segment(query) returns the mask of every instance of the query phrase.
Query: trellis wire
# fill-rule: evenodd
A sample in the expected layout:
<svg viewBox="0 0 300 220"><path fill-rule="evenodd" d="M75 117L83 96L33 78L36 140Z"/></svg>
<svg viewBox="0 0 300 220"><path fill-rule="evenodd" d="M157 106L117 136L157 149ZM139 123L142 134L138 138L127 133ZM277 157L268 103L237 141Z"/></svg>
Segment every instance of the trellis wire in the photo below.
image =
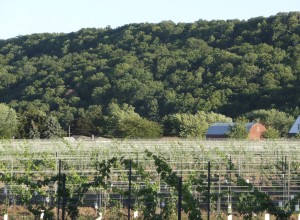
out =
<svg viewBox="0 0 300 220"><path fill-rule="evenodd" d="M88 177L94 175L95 169L92 158L98 161L104 161L114 157L122 157L130 159L145 167L146 171L151 175L153 182L159 182L159 192L167 199L170 194L171 188L161 181L151 160L146 157L145 150L163 157L178 175L182 175L183 181L191 175L207 174L207 161L210 160L212 180L211 185L211 193L217 193L228 192L229 189L236 194L247 191L247 187L241 187L232 182L228 178L229 173L228 160L230 156L235 169L230 172L237 174L273 198L274 203L286 202L290 200L292 195L299 193L300 186L298 169L300 164L300 146L298 141L283 140L277 141L249 141L231 140L213 141L191 140L110 140L82 141L71 142L62 140L33 141L29 140L3 140L0 144L0 161L2 172L10 172L13 176L26 172L23 165L28 160L41 160L46 159L55 166L50 167L34 172L40 175L56 175L58 171L58 160L63 161L62 172L67 175L75 171L80 175ZM113 200L123 203L128 198L99 189L91 189L87 194L85 201L86 206L93 206L97 202L102 207L107 205L109 195ZM113 169L111 183L114 187L124 191L128 189L128 182L125 178L129 170L121 169ZM230 200L225 197L220 200L213 202L220 209L225 209ZM194 191L194 195L200 202L205 208L206 202L202 194ZM13 189L17 186L3 183L1 190L10 189L10 194L14 195ZM135 184L142 187L144 183L136 180ZM117 180L114 176L124 176L122 181ZM28 154L30 158L23 157ZM132 170L133 174L138 171Z"/></svg>

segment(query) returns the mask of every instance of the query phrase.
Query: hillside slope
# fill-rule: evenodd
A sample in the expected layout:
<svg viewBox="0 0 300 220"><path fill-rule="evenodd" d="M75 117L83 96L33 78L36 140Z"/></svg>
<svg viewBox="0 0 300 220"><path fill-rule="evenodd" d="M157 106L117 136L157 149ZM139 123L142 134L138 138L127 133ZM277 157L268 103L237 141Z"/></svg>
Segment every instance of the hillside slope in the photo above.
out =
<svg viewBox="0 0 300 220"><path fill-rule="evenodd" d="M298 115L299 111L300 37L300 12L278 14L267 18L261 17L253 18L246 21L234 20L197 21L193 23L180 23L176 24L171 21L166 21L156 24L145 23L128 25L115 29L109 27L102 29L83 29L75 33L63 34L36 34L0 41L0 102L7 103L21 115L33 109L46 114L51 113L56 116L62 126L66 129L70 123L83 115L88 109L97 108L105 116L111 103L126 104L133 106L139 115L158 122L166 115L177 113L190 113L194 114L198 111L211 111L233 117L258 109L268 109L273 108Z"/></svg>

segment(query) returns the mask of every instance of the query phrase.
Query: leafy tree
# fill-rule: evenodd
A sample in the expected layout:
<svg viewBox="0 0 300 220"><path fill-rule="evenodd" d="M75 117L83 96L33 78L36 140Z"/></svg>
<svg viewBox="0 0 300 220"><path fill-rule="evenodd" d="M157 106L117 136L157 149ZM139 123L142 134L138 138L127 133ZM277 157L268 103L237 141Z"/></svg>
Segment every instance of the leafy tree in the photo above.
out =
<svg viewBox="0 0 300 220"><path fill-rule="evenodd" d="M120 121L128 116L131 116L138 117L138 115L135 111L134 113L134 107L131 106L127 104L124 104L120 106L119 105L115 103L111 103L109 106L107 111L108 111L107 115L104 118L105 122L106 134L108 135L115 136L119 136L120 134L118 129L118 125L119 121Z"/></svg>
<svg viewBox="0 0 300 220"><path fill-rule="evenodd" d="M36 134L37 133L42 133L44 123L46 118L49 111L49 106L36 100L35 102L29 103L26 102L22 104L24 104L24 108L23 112L24 113L19 116L19 120L20 122L18 128L19 132L18 137L23 138L31 138L29 134L34 128Z"/></svg>
<svg viewBox="0 0 300 220"><path fill-rule="evenodd" d="M203 138L205 135L207 130L210 125L216 122L230 122L233 120L232 119L223 115L212 112L207 113L203 111L198 111L195 115L191 114L179 114L170 115L164 118L165 131L165 135L173 135L183 137L191 137L196 138L194 137Z"/></svg>
<svg viewBox="0 0 300 220"><path fill-rule="evenodd" d="M228 131L227 137L229 138L244 139L248 138L249 133L246 128L245 123L241 122L238 122L234 124L235 125L230 126L229 133Z"/></svg>
<svg viewBox="0 0 300 220"><path fill-rule="evenodd" d="M96 133L96 129L94 125L89 118L85 117L78 117L74 122L71 127L72 133L78 135L85 135L90 136Z"/></svg>
<svg viewBox="0 0 300 220"><path fill-rule="evenodd" d="M90 119L92 123L95 127L95 134L99 134L103 133L103 125L104 121L103 117L102 108L100 105L90 105L87 110L86 113L86 117Z"/></svg>
<svg viewBox="0 0 300 220"><path fill-rule="evenodd" d="M266 110L262 109L260 110L255 110L249 113L245 114L245 117L249 119L251 121L256 121L262 123L268 127L271 127L275 129L279 132L280 136L286 136L289 130L294 122L294 118L288 114L284 112L279 111L275 109Z"/></svg>
<svg viewBox="0 0 300 220"><path fill-rule="evenodd" d="M18 121L17 120L17 115L15 111L6 105L1 103L0 104L0 137L3 138L11 138L16 134Z"/></svg>
<svg viewBox="0 0 300 220"><path fill-rule="evenodd" d="M35 124L33 120L31 122L31 126L32 126L29 131L29 138L32 139L39 139L41 136L40 132L38 128Z"/></svg>
<svg viewBox="0 0 300 220"><path fill-rule="evenodd" d="M89 107L96 105L103 110L103 115L107 115L106 110L113 101L121 106L126 103L134 108L135 112L146 119L161 123L163 117L176 114L194 114L198 111L217 112L235 118L258 109L276 110L284 113L291 112L299 106L299 81L300 61L299 12L282 13L266 18L262 17L252 18L246 21L232 20L197 21L192 23L185 23L176 24L170 20L155 24L131 24L115 29L108 28L100 29L83 29L73 34L35 34L1 41L0 54L0 102L6 103L19 114L19 138L29 138L32 127L31 120L35 124L37 131L42 132L42 124L46 118L39 113L56 116L62 127L66 130L71 123L81 117L88 117L79 114L78 108L90 112ZM115 134L113 126L104 127L105 123L100 119L90 118L95 134ZM273 127L280 132L280 136L284 136L288 129L289 118L284 124L280 115L280 123L264 124ZM269 118L275 112L265 113Z"/></svg>
<svg viewBox="0 0 300 220"><path fill-rule="evenodd" d="M45 121L44 129L43 134L42 132L44 138L46 138L50 139L55 138L62 137L64 132L63 131L56 117L50 115Z"/></svg>
<svg viewBox="0 0 300 220"><path fill-rule="evenodd" d="M160 125L158 123L150 121L139 116L128 116L119 121L118 125L118 129L121 137L130 138L158 138L162 136L162 129Z"/></svg>
<svg viewBox="0 0 300 220"><path fill-rule="evenodd" d="M267 126L267 130L263 133L263 138L270 139L275 139L280 138L280 132L279 134L278 130L274 129L274 128L269 126L268 128Z"/></svg>
<svg viewBox="0 0 300 220"><path fill-rule="evenodd" d="M116 104L110 104L109 114L106 118L107 126L114 127L114 130L110 129L111 135L119 137L136 138L156 138L162 136L162 129L160 125L155 122L150 121L140 116L135 112L133 107L126 104L121 106L121 107Z"/></svg>

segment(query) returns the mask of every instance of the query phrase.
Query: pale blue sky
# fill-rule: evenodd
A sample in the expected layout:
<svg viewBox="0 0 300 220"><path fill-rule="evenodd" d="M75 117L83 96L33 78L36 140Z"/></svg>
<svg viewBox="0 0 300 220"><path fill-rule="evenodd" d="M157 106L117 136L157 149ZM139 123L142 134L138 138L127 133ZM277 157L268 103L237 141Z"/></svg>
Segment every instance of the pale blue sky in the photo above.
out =
<svg viewBox="0 0 300 220"><path fill-rule="evenodd" d="M267 17L281 12L300 11L300 0L213 0L116 0L16 0L0 0L0 39L5 39L27 34L48 32L51 33L67 33L77 31L82 28L92 27L99 28L103 28L109 25L114 28L131 23L139 23L144 22L157 23L164 20L171 20L176 23L181 22L193 22L202 19L206 20L223 19L235 19L246 20L253 17L263 16Z"/></svg>

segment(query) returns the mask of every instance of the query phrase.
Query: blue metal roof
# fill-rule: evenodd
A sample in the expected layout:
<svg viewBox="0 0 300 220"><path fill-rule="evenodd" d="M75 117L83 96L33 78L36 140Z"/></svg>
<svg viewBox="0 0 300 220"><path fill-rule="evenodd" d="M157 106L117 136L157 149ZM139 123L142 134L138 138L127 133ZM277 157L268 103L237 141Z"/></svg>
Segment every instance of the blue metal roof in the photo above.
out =
<svg viewBox="0 0 300 220"><path fill-rule="evenodd" d="M223 135L229 132L230 126L232 126L235 124L233 123L216 123L212 125L208 128L206 135L212 135L210 134L219 135Z"/></svg>
<svg viewBox="0 0 300 220"><path fill-rule="evenodd" d="M206 135L224 135L230 131L230 127L235 125L237 123L216 123L212 125L208 128ZM250 122L245 124L248 132L255 123L254 122Z"/></svg>
<svg viewBox="0 0 300 220"><path fill-rule="evenodd" d="M288 133L291 134L298 134L300 130L300 116L298 116L298 117L291 128Z"/></svg>

